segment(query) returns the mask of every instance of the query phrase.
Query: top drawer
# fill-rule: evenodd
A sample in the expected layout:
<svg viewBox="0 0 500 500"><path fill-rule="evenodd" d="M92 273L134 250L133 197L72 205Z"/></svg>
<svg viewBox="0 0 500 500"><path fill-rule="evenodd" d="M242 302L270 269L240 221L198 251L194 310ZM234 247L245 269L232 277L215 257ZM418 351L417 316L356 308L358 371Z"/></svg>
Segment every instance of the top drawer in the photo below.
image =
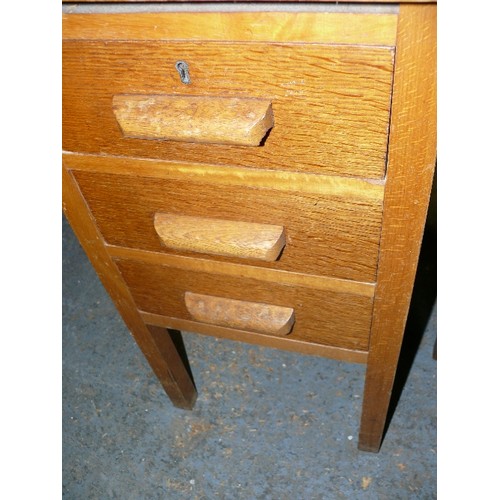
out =
<svg viewBox="0 0 500 500"><path fill-rule="evenodd" d="M285 35L270 22L254 37L256 21L246 17L222 39L215 40L207 25L201 24L196 36L186 27L186 40L182 40L182 27L157 39L152 28L138 37L124 27L122 35L106 36L106 23L88 35L89 39L65 39L63 46L63 148L68 151L128 156L297 171L330 173L371 178L382 178L385 170L393 64L393 47L388 47L334 43L303 43L300 36ZM257 98L271 102L275 123L259 147L125 137L113 111L113 98L124 96L195 96ZM175 65L182 60L188 65L190 83L183 83ZM176 23L176 13L156 18L160 30ZM363 16L351 15L342 19L342 30L349 31ZM234 14L227 14L225 23L231 27ZM186 126L188 120L179 119L178 128ZM318 26L310 25L303 30L318 31ZM332 33L332 42L344 39ZM320 41L328 37L323 34Z"/></svg>

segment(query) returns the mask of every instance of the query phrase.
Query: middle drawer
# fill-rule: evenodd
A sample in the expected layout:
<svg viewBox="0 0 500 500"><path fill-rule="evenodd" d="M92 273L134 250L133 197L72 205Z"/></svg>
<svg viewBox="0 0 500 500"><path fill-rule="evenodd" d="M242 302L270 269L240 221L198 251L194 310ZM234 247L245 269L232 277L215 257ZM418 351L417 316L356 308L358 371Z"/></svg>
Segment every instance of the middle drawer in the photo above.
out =
<svg viewBox="0 0 500 500"><path fill-rule="evenodd" d="M236 169L213 166L180 165L161 162L67 155L66 159L95 218L98 227L108 244L157 252L207 258L308 274L328 276L366 282L375 282L381 222L383 186L353 179L343 179L304 174L256 173L249 169ZM173 235L179 234L187 240L208 238L206 247L210 249L219 237L217 233L220 224L228 224L239 233L258 231L282 227L284 248L268 262L252 256L213 255L210 250L184 248L161 237L158 231L158 216L165 216L183 224L184 219L210 223L196 235L196 228L174 228ZM90 163L100 171L88 169ZM212 221L215 228L211 235Z"/></svg>

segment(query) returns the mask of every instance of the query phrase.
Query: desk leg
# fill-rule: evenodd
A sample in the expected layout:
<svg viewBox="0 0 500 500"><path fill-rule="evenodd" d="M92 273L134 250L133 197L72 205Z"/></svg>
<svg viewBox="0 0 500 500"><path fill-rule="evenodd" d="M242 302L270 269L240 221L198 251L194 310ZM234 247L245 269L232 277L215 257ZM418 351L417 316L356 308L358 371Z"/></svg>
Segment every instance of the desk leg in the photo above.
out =
<svg viewBox="0 0 500 500"><path fill-rule="evenodd" d="M141 350L175 406L185 409L192 409L196 399L197 393L187 365L183 363L182 357L174 341L175 333L158 327L146 326L139 313L130 292L117 267L108 253L102 236L95 225L90 211L71 172L63 166L62 175L63 197L63 210L79 241L121 316Z"/></svg>
<svg viewBox="0 0 500 500"><path fill-rule="evenodd" d="M399 354L400 342L390 342L384 345L380 345L369 355L365 381L364 396L360 429L358 443L358 448L363 451L378 452L380 448L386 427L387 419Z"/></svg>
<svg viewBox="0 0 500 500"><path fill-rule="evenodd" d="M377 452L381 445L413 287L432 184L436 159L436 5L401 4L399 12L388 157L379 261L363 405L358 447L363 450Z"/></svg>
<svg viewBox="0 0 500 500"><path fill-rule="evenodd" d="M187 359L183 359L176 341L181 340L180 332L156 326L148 325L148 329L164 361L165 366L162 370L160 380L168 396L176 407L184 409L192 409L197 397L197 392L187 364Z"/></svg>

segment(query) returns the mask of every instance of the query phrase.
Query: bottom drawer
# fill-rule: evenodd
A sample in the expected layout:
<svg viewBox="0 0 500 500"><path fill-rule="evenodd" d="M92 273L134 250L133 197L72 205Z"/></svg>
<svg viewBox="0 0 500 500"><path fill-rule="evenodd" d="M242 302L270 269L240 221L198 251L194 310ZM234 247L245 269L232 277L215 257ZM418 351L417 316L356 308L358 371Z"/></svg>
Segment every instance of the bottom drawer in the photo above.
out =
<svg viewBox="0 0 500 500"><path fill-rule="evenodd" d="M367 351L372 311L372 298L345 293L313 289L308 287L265 282L252 278L245 278L200 272L196 272L132 260L116 259L116 263L129 287L139 310L149 313L187 320L202 321L204 317L213 318L207 323L216 324L220 320L219 326L232 326L224 322L230 314L238 320L233 328L245 330L243 325L256 323L246 316L254 314L268 317L269 311L276 314L272 321L288 322L288 327L277 325L275 334L317 344ZM273 335L273 326L267 331L265 326L256 331L264 335ZM206 307L217 307L218 311L206 311ZM198 299L197 295L205 296L193 304L193 298ZM234 301L243 301L242 308L240 303ZM261 318L255 318L259 324ZM223 310L231 307L231 311Z"/></svg>

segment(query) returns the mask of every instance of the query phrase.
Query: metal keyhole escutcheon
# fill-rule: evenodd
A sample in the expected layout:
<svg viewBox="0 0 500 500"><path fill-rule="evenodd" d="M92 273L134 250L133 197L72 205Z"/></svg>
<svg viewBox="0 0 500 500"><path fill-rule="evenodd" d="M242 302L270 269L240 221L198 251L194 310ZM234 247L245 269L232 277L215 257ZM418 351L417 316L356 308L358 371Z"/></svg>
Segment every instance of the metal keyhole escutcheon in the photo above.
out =
<svg viewBox="0 0 500 500"><path fill-rule="evenodd" d="M188 64L184 61L181 60L176 62L175 67L179 74L182 83L186 84L190 84L191 82Z"/></svg>

